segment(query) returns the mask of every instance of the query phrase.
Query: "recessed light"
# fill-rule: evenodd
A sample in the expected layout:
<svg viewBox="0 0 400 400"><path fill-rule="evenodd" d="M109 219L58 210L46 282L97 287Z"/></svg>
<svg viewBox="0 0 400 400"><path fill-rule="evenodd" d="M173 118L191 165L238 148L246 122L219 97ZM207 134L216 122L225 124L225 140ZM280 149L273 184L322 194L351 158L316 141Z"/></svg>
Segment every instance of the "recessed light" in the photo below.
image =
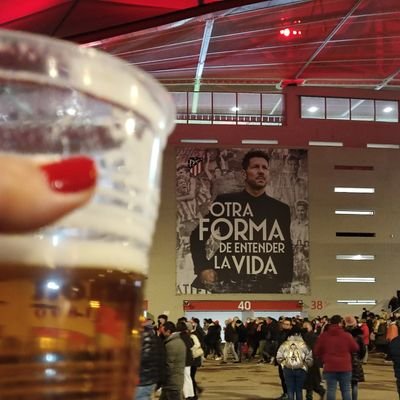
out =
<svg viewBox="0 0 400 400"><path fill-rule="evenodd" d="M254 145L258 144L269 145L273 145L278 144L278 140L274 139L268 140L248 139L244 139L240 142L243 144L252 144Z"/></svg>
<svg viewBox="0 0 400 400"><path fill-rule="evenodd" d="M349 260L358 261L375 260L375 256L373 255L351 254L345 255L341 254L337 254L339 255L336 255L336 260Z"/></svg>
<svg viewBox="0 0 400 400"><path fill-rule="evenodd" d="M335 214L338 215L357 215L368 216L372 216L376 213L372 210L335 210Z"/></svg>
<svg viewBox="0 0 400 400"><path fill-rule="evenodd" d="M392 112L393 110L393 108L389 106L385 107L383 110L383 112L388 113Z"/></svg>
<svg viewBox="0 0 400 400"><path fill-rule="evenodd" d="M315 106L312 106L308 108L307 111L313 113L314 113L319 110L319 108Z"/></svg>
<svg viewBox="0 0 400 400"><path fill-rule="evenodd" d="M368 143L367 146L367 148L375 148L396 149L400 149L400 145L396 144L384 144L372 143Z"/></svg>
<svg viewBox="0 0 400 400"><path fill-rule="evenodd" d="M343 147L343 142L322 141L321 141L309 141L309 146L318 146L335 147Z"/></svg>
<svg viewBox="0 0 400 400"><path fill-rule="evenodd" d="M210 144L214 144L218 143L218 140L216 139L180 139L180 142L183 143L197 143Z"/></svg>
<svg viewBox="0 0 400 400"><path fill-rule="evenodd" d="M337 193L375 193L375 188L371 188L353 187L334 187L334 192Z"/></svg>
<svg viewBox="0 0 400 400"><path fill-rule="evenodd" d="M337 277L336 280L336 282L341 283L374 283L376 282L376 278L374 277Z"/></svg>

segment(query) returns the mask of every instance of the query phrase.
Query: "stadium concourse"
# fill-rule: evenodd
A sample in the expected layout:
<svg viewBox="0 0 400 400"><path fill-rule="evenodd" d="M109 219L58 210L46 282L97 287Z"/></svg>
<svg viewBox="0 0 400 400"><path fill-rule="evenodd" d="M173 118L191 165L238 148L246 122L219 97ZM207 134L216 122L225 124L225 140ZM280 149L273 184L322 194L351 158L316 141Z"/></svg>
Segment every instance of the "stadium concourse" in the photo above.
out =
<svg viewBox="0 0 400 400"><path fill-rule="evenodd" d="M269 364L258 364L256 359L249 362L221 364L221 361L210 360L206 360L203 365L198 371L196 378L197 382L204 390L199 399L204 400L270 400L277 399L282 394L277 367ZM364 400L396 400L398 398L392 364L384 360L382 356L372 352L369 356L368 363L364 365L366 381L359 384L359 399ZM313 399L319 399L320 396L314 393ZM337 399L341 399L339 391L337 393Z"/></svg>

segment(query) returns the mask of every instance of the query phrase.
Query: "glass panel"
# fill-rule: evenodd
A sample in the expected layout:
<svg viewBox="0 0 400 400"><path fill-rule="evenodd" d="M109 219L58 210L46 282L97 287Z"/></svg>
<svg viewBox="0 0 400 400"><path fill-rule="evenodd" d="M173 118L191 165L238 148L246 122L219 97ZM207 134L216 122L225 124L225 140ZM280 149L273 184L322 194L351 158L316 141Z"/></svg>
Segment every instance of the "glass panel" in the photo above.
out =
<svg viewBox="0 0 400 400"><path fill-rule="evenodd" d="M326 101L327 115L327 119L350 120L350 103L349 99L345 98L327 98Z"/></svg>
<svg viewBox="0 0 400 400"><path fill-rule="evenodd" d="M187 111L187 92L170 92L176 107L176 122L179 123L186 123L188 118Z"/></svg>
<svg viewBox="0 0 400 400"><path fill-rule="evenodd" d="M189 100L188 98L189 109L189 113L196 114L196 113L201 114L211 114L212 110L211 101L211 93L209 92L190 92L189 94L188 92Z"/></svg>
<svg viewBox="0 0 400 400"><path fill-rule="evenodd" d="M259 117L261 110L261 106L260 101L261 97L260 94L254 93L238 93L238 114L241 115L258 115Z"/></svg>
<svg viewBox="0 0 400 400"><path fill-rule="evenodd" d="M262 114L265 115L278 116L282 116L283 114L284 102L284 96L281 94L263 94L262 97Z"/></svg>
<svg viewBox="0 0 400 400"><path fill-rule="evenodd" d="M262 94L262 125L282 125L284 109L284 95L280 94Z"/></svg>
<svg viewBox="0 0 400 400"><path fill-rule="evenodd" d="M236 114L237 110L236 97L236 93L213 93L213 109L214 113L213 118L214 124L236 124Z"/></svg>
<svg viewBox="0 0 400 400"><path fill-rule="evenodd" d="M351 99L351 120L369 121L373 121L374 119L374 102L373 100L361 99Z"/></svg>
<svg viewBox="0 0 400 400"><path fill-rule="evenodd" d="M325 97L311 97L301 96L301 118L324 119L325 119Z"/></svg>
<svg viewBox="0 0 400 400"><path fill-rule="evenodd" d="M211 97L212 94L209 92L188 92L189 110L189 123L201 124L202 123L208 124L211 123L212 106Z"/></svg>
<svg viewBox="0 0 400 400"><path fill-rule="evenodd" d="M261 105L260 103L261 99L261 95L258 93L238 93L238 124L245 125L261 125Z"/></svg>
<svg viewBox="0 0 400 400"><path fill-rule="evenodd" d="M376 111L376 121L385 122L398 122L398 102L396 101L391 101L377 100L375 101Z"/></svg>

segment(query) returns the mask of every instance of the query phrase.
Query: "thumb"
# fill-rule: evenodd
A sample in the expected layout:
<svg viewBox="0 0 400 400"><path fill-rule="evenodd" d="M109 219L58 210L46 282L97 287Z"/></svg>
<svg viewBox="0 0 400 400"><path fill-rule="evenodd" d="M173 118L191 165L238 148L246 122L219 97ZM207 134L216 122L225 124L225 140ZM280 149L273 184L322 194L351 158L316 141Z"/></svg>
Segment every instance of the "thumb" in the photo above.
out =
<svg viewBox="0 0 400 400"><path fill-rule="evenodd" d="M87 202L93 193L96 181L96 170L93 161L85 157L75 157L44 165L39 165L31 160L25 158L13 156L0 156L0 233L19 232L31 231L49 224Z"/></svg>

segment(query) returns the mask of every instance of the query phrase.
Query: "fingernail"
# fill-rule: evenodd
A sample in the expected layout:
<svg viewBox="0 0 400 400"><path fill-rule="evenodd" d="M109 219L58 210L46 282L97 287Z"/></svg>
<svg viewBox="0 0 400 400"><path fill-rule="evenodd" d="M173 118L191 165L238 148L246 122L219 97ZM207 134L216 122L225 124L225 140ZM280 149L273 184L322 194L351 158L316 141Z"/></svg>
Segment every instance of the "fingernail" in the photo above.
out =
<svg viewBox="0 0 400 400"><path fill-rule="evenodd" d="M45 174L51 189L58 192L69 193L77 192L94 187L96 180L96 170L94 162L90 158L84 157L73 157L56 162L42 165L40 167Z"/></svg>

